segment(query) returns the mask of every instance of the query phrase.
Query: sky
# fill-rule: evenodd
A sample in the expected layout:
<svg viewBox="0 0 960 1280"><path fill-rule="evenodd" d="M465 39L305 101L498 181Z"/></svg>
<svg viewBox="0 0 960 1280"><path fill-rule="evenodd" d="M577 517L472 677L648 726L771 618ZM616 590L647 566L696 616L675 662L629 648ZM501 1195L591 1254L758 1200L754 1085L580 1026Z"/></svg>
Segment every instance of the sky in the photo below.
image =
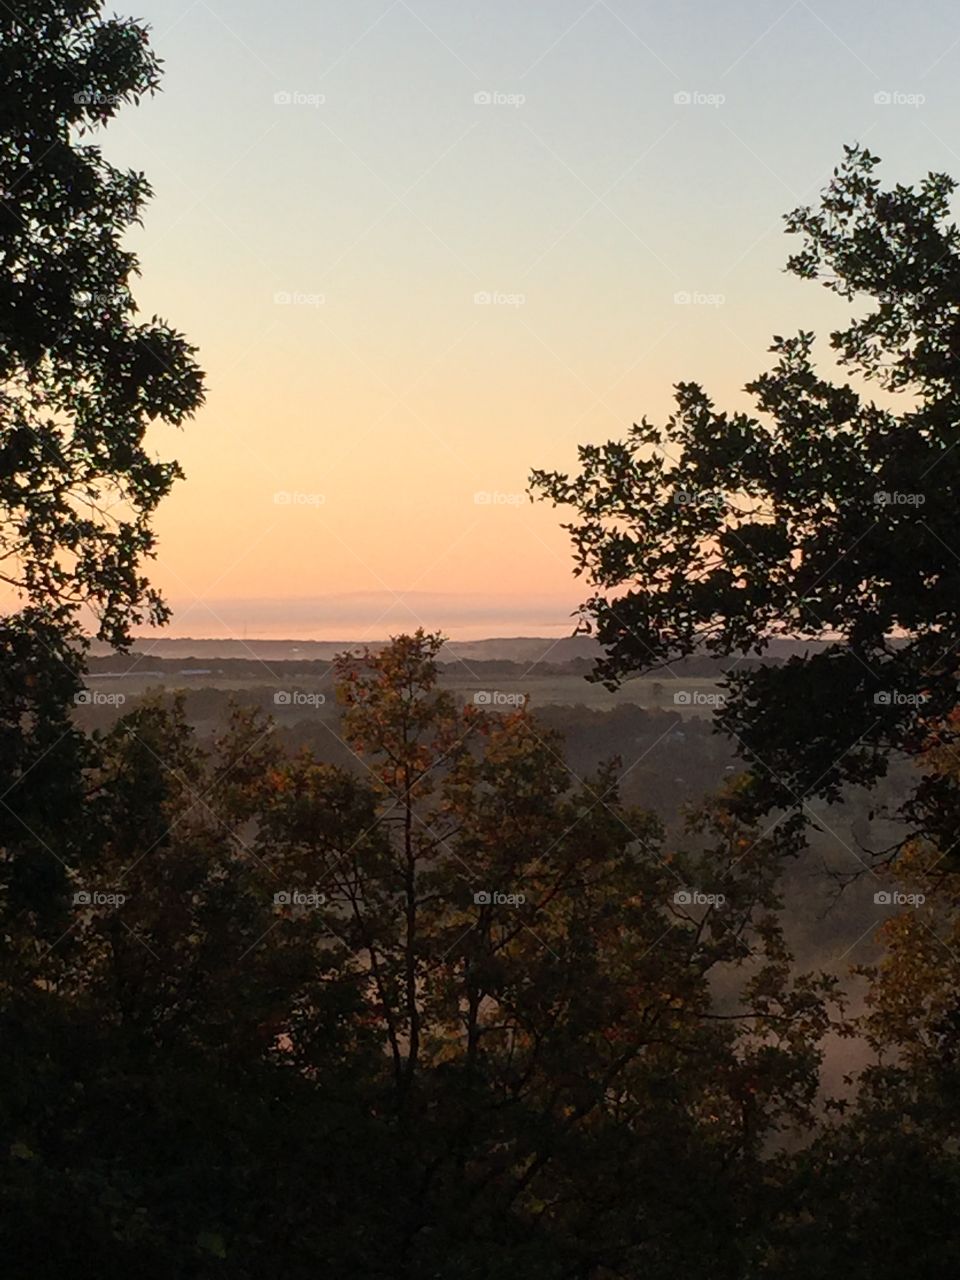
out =
<svg viewBox="0 0 960 1280"><path fill-rule="evenodd" d="M640 3L618 0L117 0L117 8L147 21L166 72L162 94L120 114L98 139L112 162L145 171L156 195L130 241L142 264L135 293L144 316L160 314L194 341L208 375L208 403L183 432L158 426L149 439L160 456L178 456L188 474L156 517L161 549L151 574L176 610L169 635L374 639L419 623L457 637L566 634L585 586L575 578L562 514L525 497L530 468L570 469L579 444L617 438L639 417L665 418L677 380L699 380L725 408L748 408L742 385L765 368L771 335L811 327L825 334L841 313L828 292L782 273L793 242L782 233L782 214L815 199L848 142L863 142L884 159L884 180L914 182L931 169L960 173L960 9L944 0L908 5L881 0Z"/></svg>

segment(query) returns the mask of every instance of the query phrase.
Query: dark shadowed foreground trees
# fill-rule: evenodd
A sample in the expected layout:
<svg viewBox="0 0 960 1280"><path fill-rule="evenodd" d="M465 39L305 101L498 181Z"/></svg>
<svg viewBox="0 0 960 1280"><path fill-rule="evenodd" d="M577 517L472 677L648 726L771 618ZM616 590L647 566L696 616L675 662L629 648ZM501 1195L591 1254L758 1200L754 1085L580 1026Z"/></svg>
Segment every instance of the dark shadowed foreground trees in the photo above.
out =
<svg viewBox="0 0 960 1280"><path fill-rule="evenodd" d="M340 666L348 739L369 770L365 780L303 757L282 759L261 719L239 714L209 751L201 750L178 710L146 705L103 739L99 764L87 779L90 817L69 895L44 922L26 913L11 921L17 961L3 983L5 1043L13 1033L28 1051L5 1065L4 1122L12 1138L3 1195L14 1208L2 1244L32 1275L53 1275L93 1252L100 1270L133 1269L144 1276L349 1276L576 1277L745 1274L765 1229L764 1185L777 1169L770 1147L810 1126L830 983L792 978L776 919L775 858L719 804L705 812L690 851L664 850L654 821L619 804L614 769L575 786L553 740L524 709L507 716L455 703L436 687L436 640L419 635Z"/></svg>
<svg viewBox="0 0 960 1280"><path fill-rule="evenodd" d="M100 15L102 4L88 0L34 0L0 5L0 581L19 609L0 618L0 887L10 900L41 912L65 884L64 868L74 857L86 744L72 726L69 712L81 684L85 625L101 638L122 646L137 622L163 620L167 610L141 571L153 548L151 516L179 473L176 463L157 462L143 440L150 423L180 424L201 403L202 378L184 338L158 319L139 321L130 288L138 264L121 239L139 219L150 189L142 175L108 165L89 135L121 107L156 88L159 70L141 25Z"/></svg>
<svg viewBox="0 0 960 1280"><path fill-rule="evenodd" d="M787 266L800 277L819 280L858 311L829 341L838 376L817 371L812 332L774 340L775 365L748 386L757 414L723 413L694 382L676 387L677 410L662 429L644 420L623 441L581 448L579 475L535 471L532 485L541 496L573 510L569 524L579 569L595 588L582 613L608 651L597 675L610 683L701 649L732 657L762 651L772 635L827 641L821 652L744 672L731 663L730 695L719 720L753 764L752 785L743 802L754 815L778 806L802 819L804 801L818 795L833 798L845 783L870 783L884 774L891 751L916 756L925 746L928 723L943 723L956 702L960 617L960 564L955 495L960 485L960 239L948 211L954 180L933 173L917 186L883 189L875 175L876 157L850 147L817 207L790 214L786 226L804 242ZM960 807L945 787L930 807L922 790L908 811L919 824L953 827Z"/></svg>
<svg viewBox="0 0 960 1280"><path fill-rule="evenodd" d="M239 710L213 741L201 746L178 705L143 704L91 745L84 821L72 834L67 891L49 889L42 912L11 896L4 901L5 957L0 979L0 1247L19 1275L137 1273L147 1277L421 1277L534 1278L799 1277L842 1270L862 1280L942 1277L957 1259L958 1140L957 890L933 846L912 845L893 884L915 895L889 923L860 1028L878 1057L854 1091L824 1109L817 1097L821 1041L831 1026L845 1032L833 980L795 976L780 932L776 849L732 812L737 787L696 814L684 847L665 846L656 822L619 802L615 764L578 783L560 761L560 743L523 708L506 715L456 703L436 686L436 639L419 634L339 665L346 732L363 774L283 755L261 715ZM956 773L956 758L936 750L927 764L937 774Z"/></svg>
<svg viewBox="0 0 960 1280"><path fill-rule="evenodd" d="M870 1064L838 1099L828 1099L807 1144L787 1152L766 1188L769 1217L764 1239L742 1276L938 1277L956 1271L960 1256L956 1211L960 1191L958 943L957 822L959 816L957 652L960 647L960 552L955 535L960 405L960 239L948 212L954 181L932 173L916 188L882 189L874 174L878 160L862 148L849 148L816 210L800 209L786 221L804 245L787 264L799 277L818 279L848 303L867 305L829 340L838 376L817 372L812 332L774 340L775 366L749 386L758 414L721 413L696 383L677 386L677 410L662 430L643 420L624 441L581 448L579 475L535 471L533 490L573 512L569 524L579 570L594 588L581 613L607 650L595 676L609 684L699 651L730 658L729 695L717 721L744 753L752 769L727 799L728 810L746 822L780 810L765 830L781 851L800 847L813 796L836 801L847 784L874 784L897 756L917 764L914 789L901 811L914 831L887 854L899 853L889 891L902 908L880 930L881 959L868 970L867 1011L854 1027L870 1048ZM821 642L806 655L774 665L738 669L738 657L760 653L777 634Z"/></svg>
<svg viewBox="0 0 960 1280"><path fill-rule="evenodd" d="M902 905L877 932L882 948L878 962L859 970L868 982L865 1011L856 1028L871 1049L871 1060L845 1099L832 1101L809 1146L794 1157L789 1197L770 1237L774 1274L796 1280L815 1274L845 1274L853 1280L908 1276L932 1280L956 1272L960 1264L960 1238L956 1218L960 1187L960 875L944 855L950 849L920 837L907 843L884 890ZM958 718L955 712L947 741L936 741L924 755L923 766L933 780L955 783L960 779L960 760L951 742Z"/></svg>

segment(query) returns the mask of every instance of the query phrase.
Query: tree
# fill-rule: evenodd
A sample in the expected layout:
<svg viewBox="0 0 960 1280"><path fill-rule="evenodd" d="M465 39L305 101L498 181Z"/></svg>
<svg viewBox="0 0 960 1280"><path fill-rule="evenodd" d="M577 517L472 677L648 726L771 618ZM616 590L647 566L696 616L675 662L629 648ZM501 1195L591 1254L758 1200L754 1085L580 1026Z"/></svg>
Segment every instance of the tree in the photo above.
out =
<svg viewBox="0 0 960 1280"><path fill-rule="evenodd" d="M0 762L5 782L0 805L0 878L17 910L41 911L63 886L64 868L72 862L88 745L72 724L71 711L82 681L86 629L122 648L136 622L165 620L167 609L142 572L142 560L153 552L152 513L180 473L177 463L155 461L144 440L151 422L179 425L202 403L202 377L186 339L158 319L138 321L131 286L138 260L121 241L138 221L150 190L142 174L117 170L84 135L109 122L121 106L157 89L159 70L142 25L118 18L103 19L96 0L33 0L0 6L0 579L22 607L0 620Z"/></svg>
<svg viewBox="0 0 960 1280"><path fill-rule="evenodd" d="M260 717L240 712L211 743L200 745L177 704L137 707L107 734L89 785L83 863L73 869L72 891L124 890L126 901L62 902L20 981L2 988L2 1027L21 1043L0 1108L11 1142L0 1194L10 1207L0 1244L33 1275L60 1274L81 1240L99 1259L150 1277L344 1274L374 1280L449 1274L495 1280L523 1271L535 1279L743 1275L767 1232L765 1185L776 1176L775 1144L810 1126L831 983L793 976L776 919L775 867L768 846L718 799L701 814L685 848L665 847L657 822L619 802L615 764L579 783L561 761L561 743L523 707L508 714L456 702L438 686L438 638L417 634L339 664L345 734L357 756L353 772L281 753ZM54 1244L39 1232L44 1220L63 1224Z"/></svg>
<svg viewBox="0 0 960 1280"><path fill-rule="evenodd" d="M791 1173L781 1185L782 1207L771 1235L770 1273L789 1279L841 1270L856 1280L898 1280L906 1274L929 1280L954 1272L960 1263L960 1239L956 1227L956 1207L960 1186L960 1128L957 1105L960 1088L960 875L944 855L949 849L926 839L910 840L877 891L877 910L886 913L876 932L877 960L856 970L867 981L863 1014L850 1027L868 1053L858 1078L848 1077L843 1097L828 1102L826 1117L810 1144L793 1156ZM923 766L933 779L957 778L960 766L953 747L935 739L923 755Z"/></svg>
<svg viewBox="0 0 960 1280"><path fill-rule="evenodd" d="M768 1141L809 1120L829 984L791 977L774 915L777 902L768 847L718 803L702 816L700 852L667 852L657 822L619 802L616 763L578 783L562 760L562 744L523 707L503 716L476 705L461 707L437 685L439 638L418 634L339 665L345 736L361 762L368 801L360 807L344 774L302 758L279 770L255 850L293 886L319 886L327 897L318 917L335 937L336 971L355 975L367 1011L361 1023L380 1048L362 1072L390 1141L374 1162L376 1187L395 1186L381 1244L395 1275L430 1275L443 1268L464 1275L593 1276L694 1273L707 1257L712 1274L739 1274L760 1226L743 1188L762 1178ZM301 996L287 1034L304 1070L323 1078L314 1046L316 997ZM726 982L731 1004L716 1016L711 985ZM359 1200L370 1162L343 1177ZM689 1213L692 1187L709 1207L702 1216ZM339 1257L342 1269L360 1271L358 1257Z"/></svg>
<svg viewBox="0 0 960 1280"><path fill-rule="evenodd" d="M202 400L202 378L186 340L159 319L139 323L130 287L138 262L121 240L138 221L151 189L141 173L120 171L105 160L97 146L79 139L113 117L120 106L156 89L160 72L143 27L130 20L101 18L99 0L33 0L0 9L0 560L2 579L39 613L72 633L82 605L94 612L98 636L120 646L128 640L132 622L164 620L166 609L141 572L140 562L155 546L149 518L180 472L176 463L154 461L143 440L150 422L182 423Z"/></svg>
<svg viewBox="0 0 960 1280"><path fill-rule="evenodd" d="M540 496L573 510L569 524L578 568L595 588L582 607L582 618L607 650L595 677L612 686L633 672L661 666L702 649L728 657L762 653L776 634L798 638L812 646L787 662L728 672L730 694L718 720L754 766L743 812L789 809L785 832L798 831L810 796L836 798L844 783L874 783L895 751L914 757L922 750L929 722L943 723L957 699L957 650L960 645L960 557L955 546L960 388L960 238L948 214L954 180L932 173L918 185L883 190L874 172L878 159L861 147L849 147L816 209L798 209L785 220L804 246L787 261L790 272L821 282L847 303L868 302L868 311L831 335L830 346L842 381L817 373L812 332L774 340L775 365L748 386L758 414L722 413L695 382L677 385L676 411L662 429L642 419L623 441L580 448L580 474L534 471L531 483Z"/></svg>

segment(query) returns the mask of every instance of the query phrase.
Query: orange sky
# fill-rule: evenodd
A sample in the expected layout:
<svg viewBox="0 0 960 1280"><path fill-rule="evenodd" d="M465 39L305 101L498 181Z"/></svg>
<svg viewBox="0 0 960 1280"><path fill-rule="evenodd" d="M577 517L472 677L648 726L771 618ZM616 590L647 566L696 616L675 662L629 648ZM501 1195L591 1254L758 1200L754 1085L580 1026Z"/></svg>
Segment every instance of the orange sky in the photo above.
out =
<svg viewBox="0 0 960 1280"><path fill-rule="evenodd" d="M617 436L638 416L664 417L677 379L701 379L727 408L746 407L738 388L764 368L771 333L827 325L836 314L826 293L781 274L790 243L781 233L781 213L815 197L847 141L862 140L886 159L885 178L914 181L932 167L960 172L955 137L956 18L946 11L916 25L902 5L853 0L841 10L749 0L745 5L593 3L451 5L445 0L358 0L350 5L140 0L167 70L164 94L121 115L102 138L110 158L145 170L157 193L133 242L142 257L141 310L165 316L196 342L209 375L208 404L186 431L154 430L152 444L181 458L188 475L157 518L162 550L153 575L178 610L171 635L312 634L319 638L378 634L375 601L442 627L456 635L561 633L580 594L557 513L522 498L531 467L570 467L577 443ZM923 92L920 107L882 101L887 91Z"/></svg>

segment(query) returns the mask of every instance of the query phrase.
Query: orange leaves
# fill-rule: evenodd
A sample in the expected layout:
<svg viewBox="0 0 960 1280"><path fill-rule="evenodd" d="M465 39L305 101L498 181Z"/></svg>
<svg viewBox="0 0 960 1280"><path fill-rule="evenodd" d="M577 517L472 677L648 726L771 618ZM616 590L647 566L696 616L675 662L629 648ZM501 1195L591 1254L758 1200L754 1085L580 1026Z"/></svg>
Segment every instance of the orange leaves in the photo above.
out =
<svg viewBox="0 0 960 1280"><path fill-rule="evenodd" d="M269 793L278 794L288 793L293 790L293 784L289 775L286 771L276 768L268 771L266 775L266 787Z"/></svg>

